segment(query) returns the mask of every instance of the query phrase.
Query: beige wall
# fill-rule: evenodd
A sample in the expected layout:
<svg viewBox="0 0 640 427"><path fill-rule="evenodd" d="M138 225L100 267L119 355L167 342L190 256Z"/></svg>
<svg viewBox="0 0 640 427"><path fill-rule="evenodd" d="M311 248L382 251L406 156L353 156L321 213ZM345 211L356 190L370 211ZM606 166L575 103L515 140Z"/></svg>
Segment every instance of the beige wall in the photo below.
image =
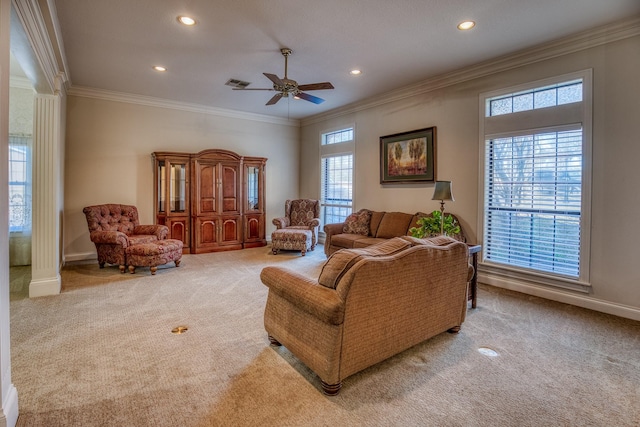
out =
<svg viewBox="0 0 640 427"><path fill-rule="evenodd" d="M29 89L11 86L9 93L9 134L29 135L33 135L33 117L34 93L33 89Z"/></svg>
<svg viewBox="0 0 640 427"><path fill-rule="evenodd" d="M447 204L447 209L459 215L471 241L478 241L479 143L479 94L485 92L580 70L592 68L594 77L593 108L593 164L591 254L591 273L592 293L587 296L556 290L517 289L539 295L633 317L640 318L640 276L633 260L640 235L637 221L640 216L640 195L636 188L640 180L640 169L637 163L640 158L640 87L637 76L640 65L640 36L631 38L458 84L423 94L322 121L303 123L301 141L301 170L315 172L301 174L300 191L303 197L319 197L319 163L318 144L320 132L353 123L356 129L356 173L354 198L355 208L405 212L430 211L439 207L439 203L431 200L434 184L396 185L379 185L379 136L432 126L437 126L437 179L452 180L455 200Z"/></svg>
<svg viewBox="0 0 640 427"><path fill-rule="evenodd" d="M70 96L67 101L66 158L65 173L64 252L66 261L95 258L95 247L91 242L82 208L89 205L107 203L132 204L138 206L141 223L153 223L153 165L151 153L155 151L195 152L215 148L231 150L241 155L267 157L266 176L266 219L268 236L272 230L271 218L284 214L285 199L298 197L299 143L299 127L290 125L218 116L214 115L75 96Z"/></svg>

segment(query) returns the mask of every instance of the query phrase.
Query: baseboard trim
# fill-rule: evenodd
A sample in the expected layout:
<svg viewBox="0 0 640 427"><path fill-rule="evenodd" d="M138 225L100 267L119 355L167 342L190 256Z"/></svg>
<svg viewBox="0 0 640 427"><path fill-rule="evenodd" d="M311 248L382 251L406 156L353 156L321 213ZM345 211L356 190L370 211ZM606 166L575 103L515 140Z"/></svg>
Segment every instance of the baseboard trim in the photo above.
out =
<svg viewBox="0 0 640 427"><path fill-rule="evenodd" d="M94 252L87 252L85 253L78 253L65 255L65 264L70 263L68 262L87 261L96 261L97 259L97 254Z"/></svg>
<svg viewBox="0 0 640 427"><path fill-rule="evenodd" d="M12 427L16 425L19 413L18 404L18 397L17 390L13 384L10 384L6 397L2 403L2 410L0 414L0 427Z"/></svg>
<svg viewBox="0 0 640 427"><path fill-rule="evenodd" d="M572 305L617 316L640 321L640 308L628 306L598 299L579 293L572 293L558 289L551 289L546 287L523 283L497 277L480 272L478 275L478 282L484 284L515 291L547 299ZM479 300L478 304L482 304Z"/></svg>
<svg viewBox="0 0 640 427"><path fill-rule="evenodd" d="M61 276L58 274L55 278L51 278L39 280L31 280L29 287L29 297L32 298L44 296L55 295L60 294L61 290Z"/></svg>

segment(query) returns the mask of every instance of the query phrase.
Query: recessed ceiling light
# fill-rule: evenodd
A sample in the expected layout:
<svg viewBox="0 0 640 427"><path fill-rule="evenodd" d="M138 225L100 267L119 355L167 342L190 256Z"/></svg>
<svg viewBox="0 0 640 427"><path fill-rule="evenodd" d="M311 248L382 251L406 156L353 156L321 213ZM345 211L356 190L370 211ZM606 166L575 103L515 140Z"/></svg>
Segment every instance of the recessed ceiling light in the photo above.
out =
<svg viewBox="0 0 640 427"><path fill-rule="evenodd" d="M153 69L157 71L162 72L167 71L166 67L160 66L154 66Z"/></svg>
<svg viewBox="0 0 640 427"><path fill-rule="evenodd" d="M358 69L353 69L355 70L351 70L350 73L352 75L358 75L362 74L362 71Z"/></svg>
<svg viewBox="0 0 640 427"><path fill-rule="evenodd" d="M178 16L177 19L181 24L188 26L192 26L196 24L195 18L194 20L193 18L186 16Z"/></svg>
<svg viewBox="0 0 640 427"><path fill-rule="evenodd" d="M468 30L472 28L476 25L474 21L463 21L457 25L457 28L460 30Z"/></svg>

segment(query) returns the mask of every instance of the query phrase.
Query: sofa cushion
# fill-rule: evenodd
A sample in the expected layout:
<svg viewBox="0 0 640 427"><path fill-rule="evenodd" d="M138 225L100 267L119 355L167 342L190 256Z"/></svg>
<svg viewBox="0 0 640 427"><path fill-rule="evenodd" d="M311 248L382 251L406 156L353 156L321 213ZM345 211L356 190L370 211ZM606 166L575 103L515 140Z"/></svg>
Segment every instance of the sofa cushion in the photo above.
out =
<svg viewBox="0 0 640 427"><path fill-rule="evenodd" d="M341 233L343 234L332 235L330 245L339 248L351 248L355 247L354 243L361 239L367 239L367 236L355 234Z"/></svg>
<svg viewBox="0 0 640 427"><path fill-rule="evenodd" d="M350 214L346 219L343 228L343 232L350 234L369 235L369 227L371 216L371 211L366 209L362 209L357 212Z"/></svg>
<svg viewBox="0 0 640 427"><path fill-rule="evenodd" d="M399 237L407 234L407 231L414 215L400 212L388 212L384 214L376 233L374 237L383 238L388 238Z"/></svg>
<svg viewBox="0 0 640 427"><path fill-rule="evenodd" d="M368 256L381 256L392 255L405 249L411 246L411 243L401 238L393 238L378 244L366 247L366 248L340 250L332 254L323 266L318 282L322 285L329 288L335 289L341 279L347 271L361 259Z"/></svg>
<svg viewBox="0 0 640 427"><path fill-rule="evenodd" d="M135 245L146 244L156 242L158 242L158 239L156 235L131 235L133 236L129 236L129 243L131 246Z"/></svg>
<svg viewBox="0 0 640 427"><path fill-rule="evenodd" d="M381 221L385 214L385 212L378 212L372 211L371 219L370 224L370 231L369 235L375 237L377 233L377 231Z"/></svg>

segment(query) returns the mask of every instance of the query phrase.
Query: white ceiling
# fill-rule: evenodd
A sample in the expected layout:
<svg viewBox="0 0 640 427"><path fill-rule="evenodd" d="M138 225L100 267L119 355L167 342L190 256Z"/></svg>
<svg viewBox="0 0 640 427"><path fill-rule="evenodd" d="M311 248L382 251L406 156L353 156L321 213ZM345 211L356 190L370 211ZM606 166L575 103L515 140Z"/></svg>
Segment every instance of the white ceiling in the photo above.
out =
<svg viewBox="0 0 640 427"><path fill-rule="evenodd" d="M78 89L92 88L145 96L217 108L296 119L304 118L423 81L431 77L601 25L640 14L640 0L331 0L190 0L186 1L130 0L55 0L71 86ZM308 92L327 101L318 105L302 100L284 99L274 106L264 106L275 92L234 91L224 83L231 78L252 82L250 88L272 86L262 72L284 76L284 59L279 52L282 47L294 49L289 61L289 77L301 84L330 81L336 89ZM476 20L477 27L467 33L456 30L456 24L465 19ZM180 26L175 17L187 14L199 22L193 27ZM152 70L152 65L163 65L169 70L161 74ZM353 68L360 68L364 73L356 78L348 73Z"/></svg>

